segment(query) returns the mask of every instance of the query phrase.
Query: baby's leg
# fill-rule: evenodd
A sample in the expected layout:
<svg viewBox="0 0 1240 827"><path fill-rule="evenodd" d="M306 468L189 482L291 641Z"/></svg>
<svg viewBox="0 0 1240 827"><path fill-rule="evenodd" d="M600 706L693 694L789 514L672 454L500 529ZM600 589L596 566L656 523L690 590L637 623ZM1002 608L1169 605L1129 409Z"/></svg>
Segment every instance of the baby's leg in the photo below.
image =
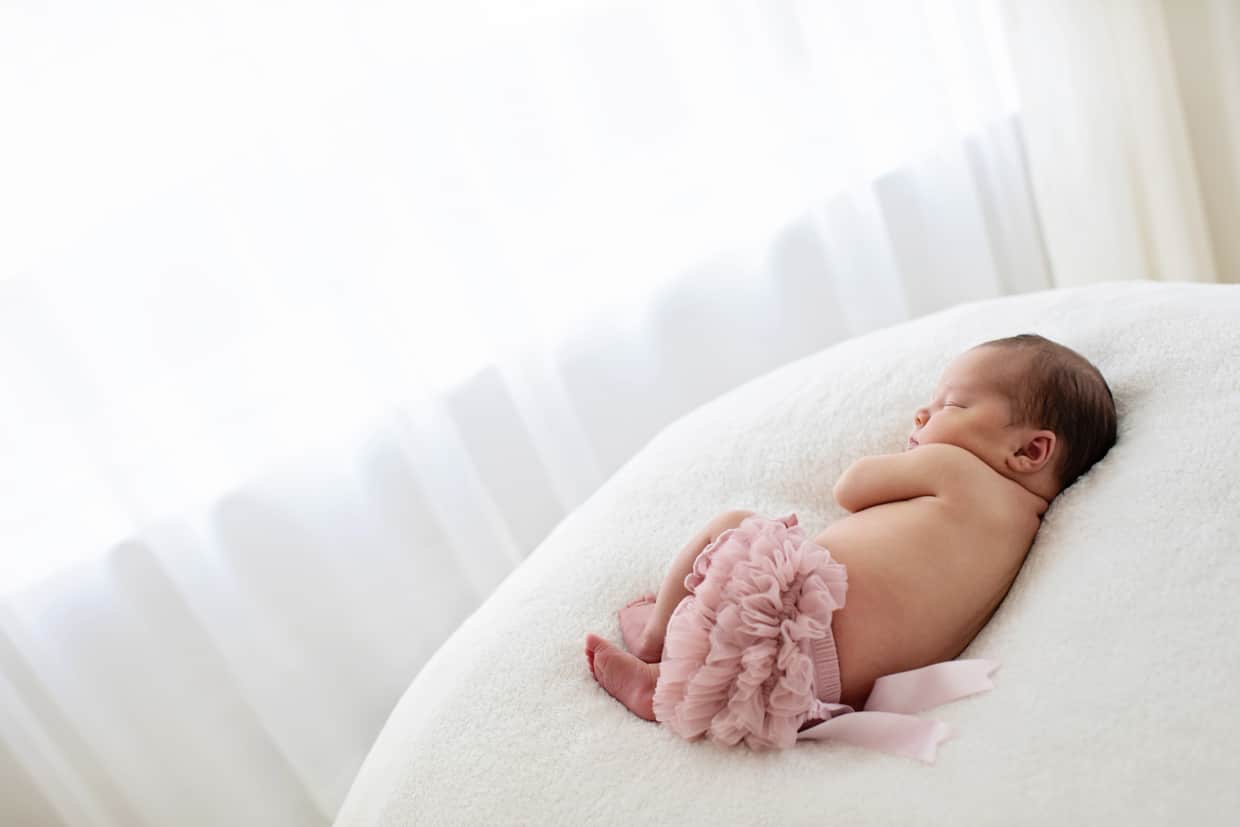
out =
<svg viewBox="0 0 1240 827"><path fill-rule="evenodd" d="M645 626L632 648L633 654L645 661L653 663L660 660L667 626L675 607L689 594L684 587L684 580L691 571L697 556L726 530L737 527L752 511L734 510L719 514L708 523L706 527L689 541L674 559L662 584Z"/></svg>

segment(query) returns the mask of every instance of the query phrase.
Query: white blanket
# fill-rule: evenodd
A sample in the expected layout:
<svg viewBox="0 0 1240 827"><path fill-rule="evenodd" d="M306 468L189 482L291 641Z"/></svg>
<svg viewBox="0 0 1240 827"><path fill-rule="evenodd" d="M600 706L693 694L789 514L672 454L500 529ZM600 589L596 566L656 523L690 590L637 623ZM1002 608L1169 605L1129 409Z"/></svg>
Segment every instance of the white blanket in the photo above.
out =
<svg viewBox="0 0 1240 827"><path fill-rule="evenodd" d="M1032 294L962 306L836 345L749 382L669 425L554 531L429 661L393 712L351 789L336 825L529 824L1224 824L1240 815L1240 367L1240 286L1116 283ZM637 595L656 590L672 555L718 511L739 506L778 516L795 510L810 537L843 514L830 493L839 473L860 455L901 450L916 406L927 399L943 366L958 352L983 340L1024 332L1042 333L1087 355L1107 376L1119 406L1119 442L1100 464L1054 501L1007 599L961 657L999 660L992 691L920 714L949 723L957 736L941 745L935 765L831 742L803 743L783 752L759 753L684 740L632 715L594 683L582 654L588 630L620 642L615 610Z"/></svg>

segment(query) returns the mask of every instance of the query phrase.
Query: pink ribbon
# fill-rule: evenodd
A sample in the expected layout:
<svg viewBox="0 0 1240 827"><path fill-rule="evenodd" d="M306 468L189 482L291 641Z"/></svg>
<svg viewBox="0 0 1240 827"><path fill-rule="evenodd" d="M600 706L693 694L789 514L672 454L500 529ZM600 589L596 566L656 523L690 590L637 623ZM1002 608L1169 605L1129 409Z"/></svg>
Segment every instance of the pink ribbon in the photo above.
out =
<svg viewBox="0 0 1240 827"><path fill-rule="evenodd" d="M875 683L863 711L858 712L848 705L820 702L813 715L824 721L798 733L798 740L830 739L918 759L927 763L934 763L938 744L954 735L950 726L940 721L919 718L911 714L994 688L989 676L999 665L999 661L984 659L969 659L944 662L879 678Z"/></svg>

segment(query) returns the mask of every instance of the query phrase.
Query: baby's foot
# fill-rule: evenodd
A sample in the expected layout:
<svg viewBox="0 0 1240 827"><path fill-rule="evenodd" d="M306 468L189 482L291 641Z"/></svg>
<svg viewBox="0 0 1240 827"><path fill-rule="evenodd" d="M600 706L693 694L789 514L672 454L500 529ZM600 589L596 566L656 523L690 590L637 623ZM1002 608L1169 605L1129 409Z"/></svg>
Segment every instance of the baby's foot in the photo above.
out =
<svg viewBox="0 0 1240 827"><path fill-rule="evenodd" d="M651 639L646 633L647 622L655 606L655 595L649 594L630 602L618 612L622 639L627 649L638 658L647 663L655 663L660 662L664 641Z"/></svg>
<svg viewBox="0 0 1240 827"><path fill-rule="evenodd" d="M636 715L650 721L654 721L653 706L653 696L659 672L658 665L644 663L596 635L588 634L586 640L586 653L592 674L604 689Z"/></svg>

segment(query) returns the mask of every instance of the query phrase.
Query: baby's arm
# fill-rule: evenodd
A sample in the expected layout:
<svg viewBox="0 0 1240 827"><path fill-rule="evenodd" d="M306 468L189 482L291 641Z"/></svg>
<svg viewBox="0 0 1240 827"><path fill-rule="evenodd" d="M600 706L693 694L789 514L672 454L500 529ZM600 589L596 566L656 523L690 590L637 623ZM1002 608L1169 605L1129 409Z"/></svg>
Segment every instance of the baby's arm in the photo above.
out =
<svg viewBox="0 0 1240 827"><path fill-rule="evenodd" d="M852 464L837 481L833 493L838 503L849 512L856 512L875 505L926 496L940 496L945 485L961 470L960 462L973 456L957 446L942 444L930 444L897 454L886 454L863 457Z"/></svg>

